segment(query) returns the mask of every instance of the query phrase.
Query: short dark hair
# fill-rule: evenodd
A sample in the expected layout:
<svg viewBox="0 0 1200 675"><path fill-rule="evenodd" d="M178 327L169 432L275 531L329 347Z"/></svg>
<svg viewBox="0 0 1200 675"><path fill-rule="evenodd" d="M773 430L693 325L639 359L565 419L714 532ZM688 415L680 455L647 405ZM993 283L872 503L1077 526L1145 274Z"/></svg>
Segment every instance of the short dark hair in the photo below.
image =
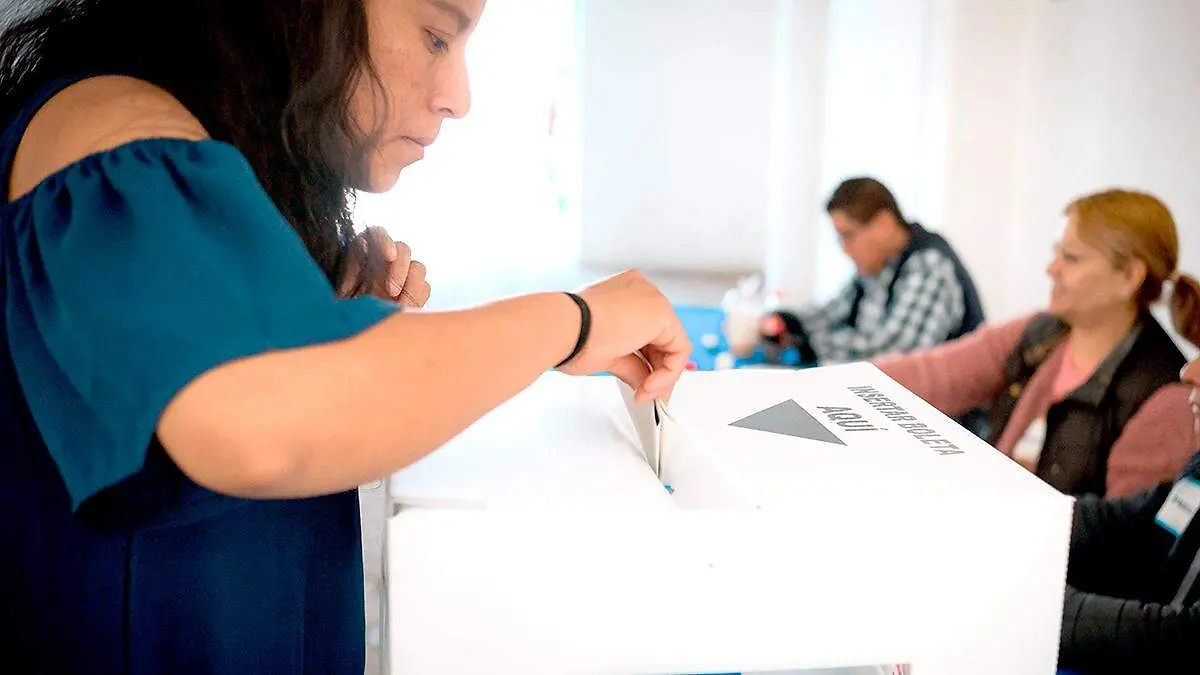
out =
<svg viewBox="0 0 1200 675"><path fill-rule="evenodd" d="M22 107L39 87L56 78L96 74L125 75L150 82L172 94L197 117L214 139L231 143L246 156L265 189L331 280L336 280L353 232L350 189L378 134L378 129L361 130L349 117L349 104L361 77L377 88L381 87L369 57L367 20L362 0L47 0L21 5L19 22L9 25L0 36L0 127Z"/></svg>
<svg viewBox="0 0 1200 675"><path fill-rule="evenodd" d="M886 211L894 215L900 224L907 225L894 196L887 187L877 180L869 177L854 177L844 181L835 189L826 205L826 211L831 214L836 210L840 210L855 221L865 224L879 212Z"/></svg>

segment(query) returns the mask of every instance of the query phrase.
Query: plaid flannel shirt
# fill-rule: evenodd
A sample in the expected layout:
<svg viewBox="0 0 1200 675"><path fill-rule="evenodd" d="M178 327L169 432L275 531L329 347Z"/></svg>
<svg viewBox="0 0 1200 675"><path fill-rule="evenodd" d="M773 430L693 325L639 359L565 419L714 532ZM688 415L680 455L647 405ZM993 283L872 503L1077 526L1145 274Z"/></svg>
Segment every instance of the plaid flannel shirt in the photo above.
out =
<svg viewBox="0 0 1200 675"><path fill-rule="evenodd" d="M812 346L823 365L871 359L887 354L934 346L943 343L961 325L965 312L964 291L956 276L954 262L939 250L926 249L912 253L898 270L893 262L875 276L857 278L863 289L855 327L849 321L857 291L853 281L828 304L797 313L810 337ZM892 290L889 304L889 286Z"/></svg>

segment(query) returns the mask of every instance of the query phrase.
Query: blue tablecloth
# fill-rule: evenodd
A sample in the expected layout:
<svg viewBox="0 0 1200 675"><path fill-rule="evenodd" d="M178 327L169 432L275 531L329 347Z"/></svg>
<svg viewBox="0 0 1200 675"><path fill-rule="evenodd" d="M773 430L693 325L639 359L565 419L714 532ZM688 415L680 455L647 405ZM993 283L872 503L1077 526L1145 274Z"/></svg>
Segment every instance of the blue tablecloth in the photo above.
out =
<svg viewBox="0 0 1200 675"><path fill-rule="evenodd" d="M703 371L715 370L718 355L728 351L729 345L724 335L723 326L725 314L721 308L708 306L679 305L674 307L676 314L693 344L691 360L695 365L696 370ZM760 350L746 358L736 359L733 366L737 368L767 364L765 354ZM792 349L782 354L778 365L800 367L799 350Z"/></svg>
<svg viewBox="0 0 1200 675"><path fill-rule="evenodd" d="M675 306L675 311L694 347L691 358L698 370L707 371L715 369L717 355L728 350L728 344L724 336L722 326L725 316L724 311L716 306Z"/></svg>

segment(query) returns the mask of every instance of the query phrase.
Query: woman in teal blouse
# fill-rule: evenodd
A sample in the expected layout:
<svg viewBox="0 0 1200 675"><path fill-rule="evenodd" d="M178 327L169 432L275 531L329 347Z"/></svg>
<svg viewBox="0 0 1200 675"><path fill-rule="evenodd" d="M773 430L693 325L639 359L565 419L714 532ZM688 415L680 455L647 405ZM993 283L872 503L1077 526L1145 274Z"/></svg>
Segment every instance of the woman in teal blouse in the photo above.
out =
<svg viewBox="0 0 1200 675"><path fill-rule="evenodd" d="M424 456L553 366L577 375L609 370L635 385L642 400L669 395L691 349L665 298L634 271L571 294L539 294L454 313L402 313L397 304L368 297L342 299L333 288L386 289L390 251L361 260L350 256L349 189L387 190L436 137L444 119L464 116L470 106L463 52L485 0L87 0L58 3L12 27L0 39L0 170L6 190L0 224L0 671L30 673L362 673L363 663L362 576L356 486L392 472ZM416 264L383 295L423 302L428 289ZM647 377L633 353L641 350L657 368Z"/></svg>

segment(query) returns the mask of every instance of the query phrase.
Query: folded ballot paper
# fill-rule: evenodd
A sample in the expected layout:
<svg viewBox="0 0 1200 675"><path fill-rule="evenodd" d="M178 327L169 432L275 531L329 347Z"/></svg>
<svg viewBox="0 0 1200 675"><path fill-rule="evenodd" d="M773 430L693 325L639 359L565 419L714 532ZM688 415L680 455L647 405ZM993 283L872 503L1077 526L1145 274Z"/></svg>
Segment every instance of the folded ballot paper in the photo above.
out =
<svg viewBox="0 0 1200 675"><path fill-rule="evenodd" d="M611 674L877 672L933 675L1054 673L1072 503L874 368L857 364L803 371L753 370L685 374L669 403L638 406L613 378L573 378L551 373L437 451L394 477L390 490L398 507L387 530L388 662L391 673L596 673Z"/></svg>

